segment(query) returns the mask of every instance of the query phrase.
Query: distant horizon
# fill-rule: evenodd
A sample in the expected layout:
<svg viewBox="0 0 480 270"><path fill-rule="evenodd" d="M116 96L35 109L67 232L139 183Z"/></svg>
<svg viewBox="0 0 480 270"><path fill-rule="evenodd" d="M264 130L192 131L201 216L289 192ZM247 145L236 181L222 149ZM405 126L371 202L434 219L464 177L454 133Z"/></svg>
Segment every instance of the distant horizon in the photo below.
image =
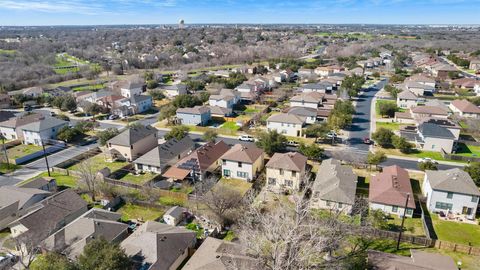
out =
<svg viewBox="0 0 480 270"><path fill-rule="evenodd" d="M275 25L298 26L329 26L327 25L339 26L343 25L350 26L362 25L373 26L473 26L480 27L480 23L469 24L465 23L463 24L457 23L459 24L453 23L449 24L443 23L427 23L423 24L419 23L382 23L384 24L376 23L252 23L236 23L232 22L226 23L183 23L188 28L189 25L193 26L206 25L227 25L231 26L240 25L246 25L250 26L257 25ZM139 24L135 23L101 24L70 24L32 25L0 25L0 27L82 27L105 26L178 26L179 22L175 23L141 23Z"/></svg>
<svg viewBox="0 0 480 270"><path fill-rule="evenodd" d="M298 0L294 1L282 0L193 0L71 0L0 0L0 26L69 26L94 25L175 25L181 18L188 24L293 24L337 24L344 25L357 24L380 25L476 25L480 24L480 0Z"/></svg>

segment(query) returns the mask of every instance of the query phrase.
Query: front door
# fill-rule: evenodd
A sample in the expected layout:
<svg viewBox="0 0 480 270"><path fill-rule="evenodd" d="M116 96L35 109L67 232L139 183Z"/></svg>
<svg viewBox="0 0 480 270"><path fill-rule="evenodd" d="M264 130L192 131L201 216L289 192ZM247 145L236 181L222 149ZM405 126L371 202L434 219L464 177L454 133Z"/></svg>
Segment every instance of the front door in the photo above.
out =
<svg viewBox="0 0 480 270"><path fill-rule="evenodd" d="M473 210L472 208L464 207L463 206L462 213L462 214L467 215L471 215Z"/></svg>

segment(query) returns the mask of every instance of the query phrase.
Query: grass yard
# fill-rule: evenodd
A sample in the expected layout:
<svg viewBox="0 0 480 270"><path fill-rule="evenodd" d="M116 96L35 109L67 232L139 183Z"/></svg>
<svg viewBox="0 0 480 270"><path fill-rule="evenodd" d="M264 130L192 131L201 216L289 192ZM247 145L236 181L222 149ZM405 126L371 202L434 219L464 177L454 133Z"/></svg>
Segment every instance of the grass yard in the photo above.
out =
<svg viewBox="0 0 480 270"><path fill-rule="evenodd" d="M219 127L222 129L226 129L234 131L238 131L240 128L241 127L237 125L236 122L226 122Z"/></svg>
<svg viewBox="0 0 480 270"><path fill-rule="evenodd" d="M10 55L15 53L16 51L17 50L12 50L0 49L0 55Z"/></svg>
<svg viewBox="0 0 480 270"><path fill-rule="evenodd" d="M470 157L480 157L480 146L466 145L462 143L459 143L458 146L459 147L456 153L456 155Z"/></svg>
<svg viewBox="0 0 480 270"><path fill-rule="evenodd" d="M121 181L139 185L143 185L148 182L155 178L158 175L151 173L146 173L135 175L131 173L129 173L120 179L119 180Z"/></svg>
<svg viewBox="0 0 480 270"><path fill-rule="evenodd" d="M394 122L376 122L376 128L377 130L381 128L390 129L388 130L397 131L401 128L400 127L405 125L406 124L402 124Z"/></svg>
<svg viewBox="0 0 480 270"><path fill-rule="evenodd" d="M51 172L51 177L55 178L56 182L57 182L57 186L72 187L76 187L78 178L77 178L73 176L68 176L58 172ZM21 185L31 181L37 178L44 177L48 177L48 172L44 172L39 175L31 179L29 179L20 183L19 185Z"/></svg>
<svg viewBox="0 0 480 270"><path fill-rule="evenodd" d="M127 162L118 161L110 162L105 161L104 155L102 154L98 154L98 155L91 157L85 162L89 162L86 164L90 164L92 165L94 170L98 171L106 167L110 168L111 172L117 171L128 164ZM69 170L73 170L78 171L80 167L79 163L74 165L68 168Z"/></svg>
<svg viewBox="0 0 480 270"><path fill-rule="evenodd" d="M4 162L0 163L0 173L3 174L9 173L15 171L15 170L20 168L22 166L14 164L12 164L2 163Z"/></svg>
<svg viewBox="0 0 480 270"><path fill-rule="evenodd" d="M146 221L151 220L156 220L160 219L163 215L165 211L161 209L146 207L130 204L125 204L116 211L122 214L121 220L123 221L127 221L135 219L140 220Z"/></svg>
<svg viewBox="0 0 480 270"><path fill-rule="evenodd" d="M246 109L243 111L247 114L253 114L257 113L261 111L266 107L262 105L246 105Z"/></svg>
<svg viewBox="0 0 480 270"><path fill-rule="evenodd" d="M460 222L440 220L437 214L431 214L431 215L435 232L440 240L466 245L470 244L473 246L480 247L480 227L479 225L459 223Z"/></svg>
<svg viewBox="0 0 480 270"><path fill-rule="evenodd" d="M424 232L421 218L405 218L404 227L404 233L416 236L425 236L425 232ZM391 227L390 230L395 231L399 231L400 229L401 223L401 219L400 217L391 215L389 219L388 220L388 224L392 226Z"/></svg>
<svg viewBox="0 0 480 270"><path fill-rule="evenodd" d="M434 159L438 161L447 161L461 163L467 163L462 161L456 160L448 160L442 157L442 156L439 152L427 151L423 151L417 150L416 152L408 154L401 153L398 149L377 147L379 151L381 151L388 155L392 155L418 158L422 158L426 157Z"/></svg>
<svg viewBox="0 0 480 270"><path fill-rule="evenodd" d="M239 192L242 196L246 194L251 188L252 187L252 183L250 183L244 180L238 179L230 179L223 178L213 187L217 188L223 185L230 187Z"/></svg>
<svg viewBox="0 0 480 270"><path fill-rule="evenodd" d="M21 144L6 150L8 151L7 152L9 159L16 159L36 152L42 150L42 148L41 146L33 145L29 145Z"/></svg>
<svg viewBox="0 0 480 270"><path fill-rule="evenodd" d="M84 86L76 87L72 88L73 91L96 91L105 88L104 84L102 83L95 83L97 84L92 84Z"/></svg>

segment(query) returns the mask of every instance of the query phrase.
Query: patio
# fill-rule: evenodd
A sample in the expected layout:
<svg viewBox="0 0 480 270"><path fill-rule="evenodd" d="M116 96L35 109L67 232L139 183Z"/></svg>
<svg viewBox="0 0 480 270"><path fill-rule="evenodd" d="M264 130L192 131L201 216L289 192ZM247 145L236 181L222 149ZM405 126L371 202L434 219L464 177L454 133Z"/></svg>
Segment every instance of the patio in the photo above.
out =
<svg viewBox="0 0 480 270"><path fill-rule="evenodd" d="M474 224L474 225L478 224L474 216L474 215L457 214L449 212L446 213L442 211L438 213L438 218L441 220L449 221L453 221L461 223L470 224Z"/></svg>

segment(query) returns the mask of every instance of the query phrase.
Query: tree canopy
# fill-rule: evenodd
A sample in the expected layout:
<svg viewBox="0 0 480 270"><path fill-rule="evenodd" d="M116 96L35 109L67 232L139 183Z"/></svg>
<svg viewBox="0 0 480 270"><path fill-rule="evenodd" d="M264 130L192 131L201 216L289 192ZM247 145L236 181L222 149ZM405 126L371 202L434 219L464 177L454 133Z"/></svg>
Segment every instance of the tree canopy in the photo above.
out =
<svg viewBox="0 0 480 270"><path fill-rule="evenodd" d="M180 125L181 126L175 126L165 135L165 139L168 140L174 138L178 139L176 140L180 140L182 139L186 136L188 135L189 129L188 127Z"/></svg>
<svg viewBox="0 0 480 270"><path fill-rule="evenodd" d="M106 145L107 141L114 137L118 135L119 133L118 129L114 128L107 128L106 130L97 132L97 134L96 134L99 139L99 144L102 146Z"/></svg>
<svg viewBox="0 0 480 270"><path fill-rule="evenodd" d="M102 238L98 238L88 242L84 248L83 253L79 256L78 261L79 268L82 270L106 270L117 269L119 270L126 269L124 270L131 269L132 263L129 257L125 253L123 249L117 244L112 244Z"/></svg>
<svg viewBox="0 0 480 270"><path fill-rule="evenodd" d="M372 134L372 137L376 143L383 147L387 147L391 145L392 145L392 137L394 134L391 130L384 128L379 128L377 131Z"/></svg>
<svg viewBox="0 0 480 270"><path fill-rule="evenodd" d="M260 133L258 140L255 144L260 148L261 148L269 155L271 155L276 152L280 152L284 150L285 150L286 146L287 138L281 134L274 130L274 131Z"/></svg>

